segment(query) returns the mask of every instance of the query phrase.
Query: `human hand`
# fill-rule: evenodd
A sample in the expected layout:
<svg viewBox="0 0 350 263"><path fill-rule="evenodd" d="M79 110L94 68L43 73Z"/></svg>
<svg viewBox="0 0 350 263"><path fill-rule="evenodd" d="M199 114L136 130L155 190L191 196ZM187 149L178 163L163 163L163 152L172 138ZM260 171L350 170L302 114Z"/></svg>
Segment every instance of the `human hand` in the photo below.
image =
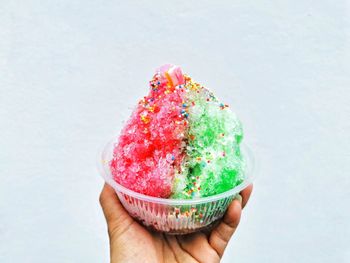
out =
<svg viewBox="0 0 350 263"><path fill-rule="evenodd" d="M100 202L107 222L110 245L110 257L111 263L144 262L179 262L183 263L192 262L219 262L230 239L238 226L242 210L248 201L253 188L252 184L242 191L238 197L232 201L225 215L218 225L208 233L198 232L192 234L180 236L167 235L163 233L154 232L141 225L129 215L120 202L113 188L105 184L100 196Z"/></svg>

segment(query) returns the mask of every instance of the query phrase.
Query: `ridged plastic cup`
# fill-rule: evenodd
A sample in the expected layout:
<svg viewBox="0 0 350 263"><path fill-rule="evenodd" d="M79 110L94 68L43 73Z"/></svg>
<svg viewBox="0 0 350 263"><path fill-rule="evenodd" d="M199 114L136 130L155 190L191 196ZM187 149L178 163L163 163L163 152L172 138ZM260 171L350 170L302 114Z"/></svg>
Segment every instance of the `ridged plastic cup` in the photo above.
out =
<svg viewBox="0 0 350 263"><path fill-rule="evenodd" d="M246 163L245 178L243 182L230 190L213 196L189 200L187 199L167 199L148 196L133 191L119 184L114 180L110 170L109 164L113 157L113 151L116 140L113 140L104 147L102 154L102 158L98 160L99 169L103 178L116 192L121 202L124 207L132 217L147 227L157 231L164 232L168 234L175 234L179 235L209 229L217 223L224 215L229 205L236 195L250 184L253 180L254 164L253 156L249 148L245 144L241 145L241 151Z"/></svg>

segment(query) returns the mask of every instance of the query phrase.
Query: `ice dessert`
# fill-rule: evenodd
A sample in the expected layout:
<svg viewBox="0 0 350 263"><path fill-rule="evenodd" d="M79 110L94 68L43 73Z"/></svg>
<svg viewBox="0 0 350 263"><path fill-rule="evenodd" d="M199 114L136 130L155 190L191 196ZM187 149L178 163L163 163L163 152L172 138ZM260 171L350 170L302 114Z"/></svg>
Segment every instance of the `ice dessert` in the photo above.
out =
<svg viewBox="0 0 350 263"><path fill-rule="evenodd" d="M241 123L228 105L219 101L211 91L194 81L177 66L167 64L157 69L149 84L150 88L148 95L141 99L122 130L113 152L113 157L109 165L114 181L131 190L150 196L175 199L193 199L215 195L231 189L242 182L244 178L245 161L241 154L240 145L243 136Z"/></svg>

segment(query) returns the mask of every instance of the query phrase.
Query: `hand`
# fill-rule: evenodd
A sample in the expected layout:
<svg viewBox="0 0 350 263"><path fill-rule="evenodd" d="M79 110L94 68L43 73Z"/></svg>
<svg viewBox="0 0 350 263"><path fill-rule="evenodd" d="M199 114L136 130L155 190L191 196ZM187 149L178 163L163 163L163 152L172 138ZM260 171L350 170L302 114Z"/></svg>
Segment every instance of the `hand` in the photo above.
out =
<svg viewBox="0 0 350 263"><path fill-rule="evenodd" d="M242 209L247 203L252 191L252 184L243 190L237 198L233 200L221 222L209 233L200 232L182 236L176 236L153 232L144 227L134 220L125 210L119 200L113 188L105 184L100 196L100 201L107 223L110 242L110 253L111 263L144 262L179 262L183 263L190 262L219 262L230 239L239 224Z"/></svg>

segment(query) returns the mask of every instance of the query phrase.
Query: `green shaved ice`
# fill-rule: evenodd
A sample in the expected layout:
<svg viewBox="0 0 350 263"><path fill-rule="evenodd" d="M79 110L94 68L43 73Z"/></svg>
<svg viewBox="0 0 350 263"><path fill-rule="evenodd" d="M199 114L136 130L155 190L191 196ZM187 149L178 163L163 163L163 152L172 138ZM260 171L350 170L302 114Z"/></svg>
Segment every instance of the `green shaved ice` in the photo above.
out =
<svg viewBox="0 0 350 263"><path fill-rule="evenodd" d="M185 157L181 164L181 168L175 176L172 198L176 198L189 199L199 197L206 197L221 193L231 189L243 181L245 164L240 152L240 144L243 138L242 126L240 122L233 112L225 105L219 102L215 96L205 88L201 87L200 91L188 89L186 104L191 106L188 110L189 116L188 115L189 126L186 137L188 138Z"/></svg>

